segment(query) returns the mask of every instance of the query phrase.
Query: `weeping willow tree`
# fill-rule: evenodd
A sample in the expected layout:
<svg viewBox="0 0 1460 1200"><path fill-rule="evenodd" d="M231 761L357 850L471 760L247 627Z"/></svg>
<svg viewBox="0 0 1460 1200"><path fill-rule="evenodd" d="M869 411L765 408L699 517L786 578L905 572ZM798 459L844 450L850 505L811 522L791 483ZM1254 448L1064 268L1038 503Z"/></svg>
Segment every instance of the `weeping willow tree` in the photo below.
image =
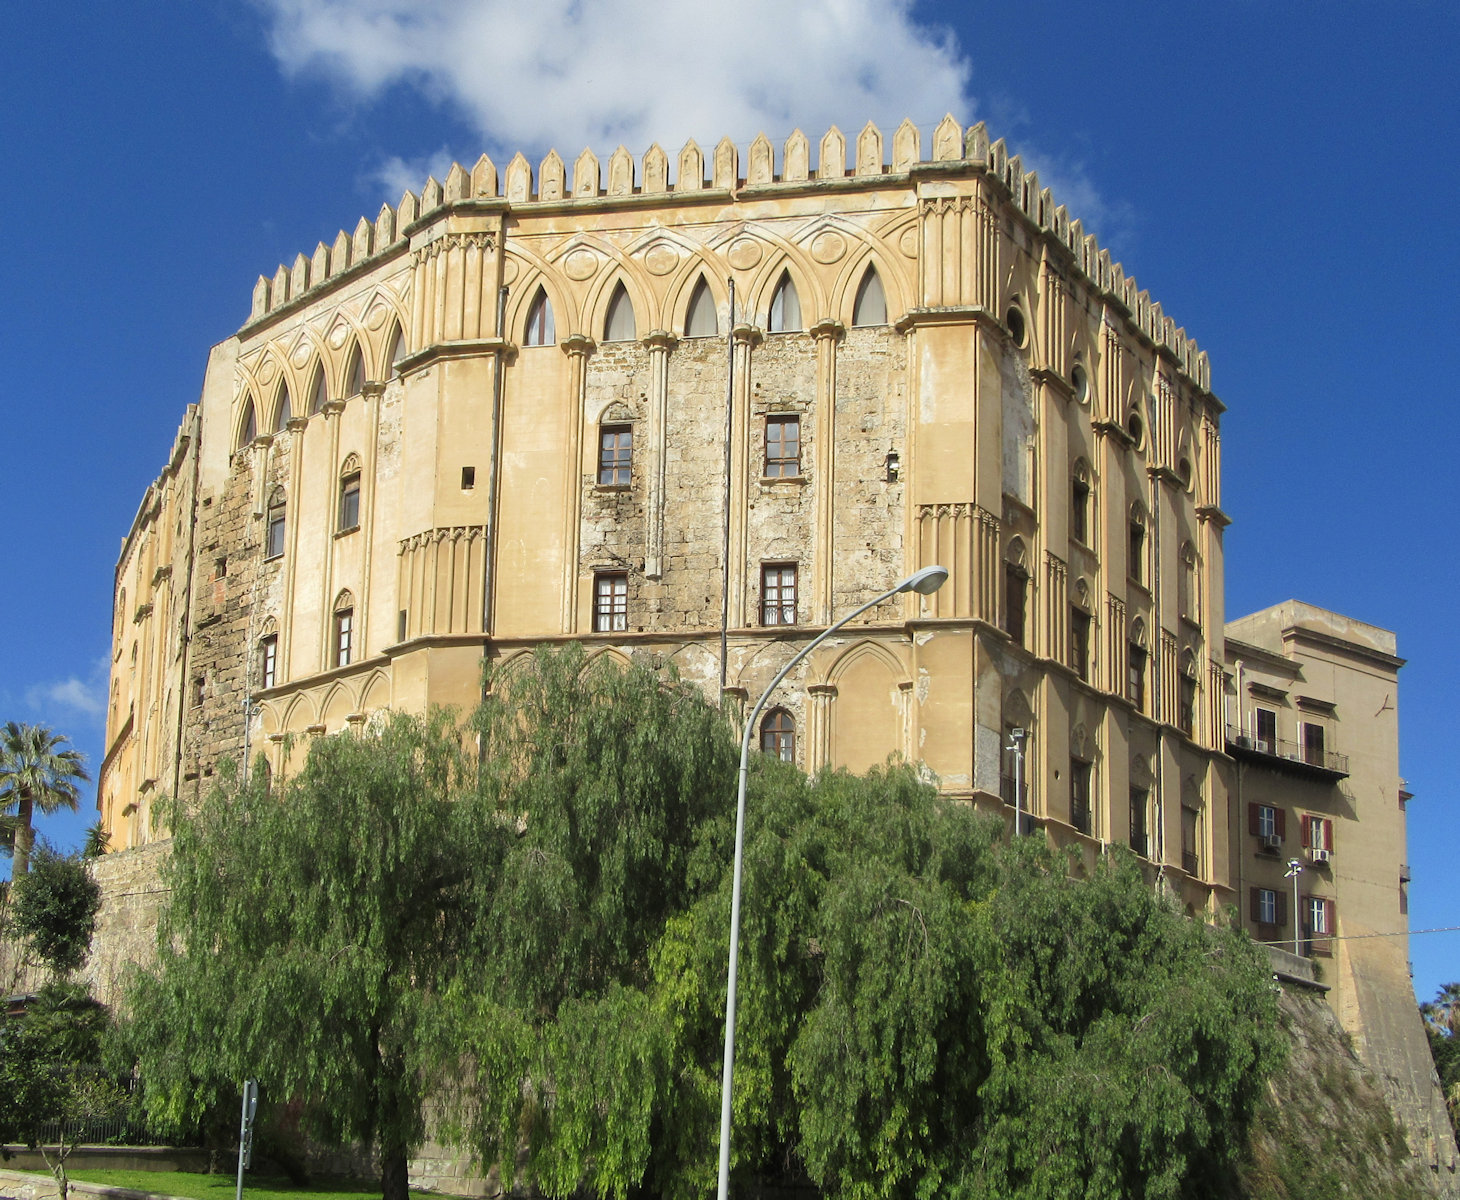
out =
<svg viewBox="0 0 1460 1200"><path fill-rule="evenodd" d="M406 1158L425 1133L424 1105L439 1108L438 1131L513 1185L547 1194L699 1200L714 1187L738 739L697 690L644 666L622 667L573 649L525 656L489 678L489 697L465 724L398 718L380 734L318 739L297 778L223 788L197 812L174 814L173 906L163 928L161 971L135 998L157 1048L144 1062L150 1085L173 1105L201 1104L211 1081L255 1075L276 1095L305 1099L317 1137L373 1139L382 1157L386 1200L403 1196ZM1279 1046L1268 968L1243 934L1192 921L1148 888L1127 856L1104 861L1089 879L1030 838L1005 848L998 825L939 795L909 767L809 779L779 760L757 755L751 782L743 915L733 1154L736 1186L797 1180L854 1200L912 1197L1197 1197L1222 1194Z"/></svg>

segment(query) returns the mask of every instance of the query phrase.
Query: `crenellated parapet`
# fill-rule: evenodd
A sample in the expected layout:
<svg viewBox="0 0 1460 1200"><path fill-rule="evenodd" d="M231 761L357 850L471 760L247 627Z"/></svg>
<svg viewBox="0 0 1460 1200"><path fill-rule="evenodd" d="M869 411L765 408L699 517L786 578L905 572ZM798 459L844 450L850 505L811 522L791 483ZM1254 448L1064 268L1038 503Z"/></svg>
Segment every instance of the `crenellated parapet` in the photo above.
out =
<svg viewBox="0 0 1460 1200"><path fill-rule="evenodd" d="M1082 276L1103 299L1126 314L1132 326L1204 392L1211 389L1209 357L1087 230L1002 140L991 140L984 122L965 129L949 114L935 126L925 147L921 129L906 119L888 139L871 121L850 141L835 125L819 140L814 167L810 140L798 128L782 143L779 172L775 145L762 133L742 152L732 140L723 137L708 154L691 138L673 160L656 142L638 162L620 145L604 164L587 148L568 167L553 149L534 170L519 151L501 173L485 153L471 169L453 163L443 183L429 177L418 196L408 190L395 208L384 204L373 222L362 217L351 234L341 230L332 243L319 242L311 256L299 254L291 265L281 264L272 277L260 276L253 291L250 323L266 318L369 262L406 250L413 227L447 213L555 206L566 210L657 203L672 197L702 201L718 197L741 200L819 190L894 186L943 177L982 176L996 183L1033 232L1060 251L1065 269ZM965 219L988 226L986 236L993 237L993 214L970 207ZM990 278L976 292L993 291Z"/></svg>

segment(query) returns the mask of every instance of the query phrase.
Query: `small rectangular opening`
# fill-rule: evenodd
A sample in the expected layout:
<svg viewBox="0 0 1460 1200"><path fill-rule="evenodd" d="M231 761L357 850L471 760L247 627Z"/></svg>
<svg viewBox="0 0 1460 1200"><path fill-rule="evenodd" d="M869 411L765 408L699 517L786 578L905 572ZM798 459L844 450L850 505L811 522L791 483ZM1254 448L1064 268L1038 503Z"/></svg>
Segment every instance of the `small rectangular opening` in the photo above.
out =
<svg viewBox="0 0 1460 1200"><path fill-rule="evenodd" d="M407 629L407 610L399 610L398 614L397 633L397 641L402 642L406 639Z"/></svg>
<svg viewBox="0 0 1460 1200"><path fill-rule="evenodd" d="M461 471L461 489L468 490L474 488L475 482L475 470L474 466L464 466Z"/></svg>

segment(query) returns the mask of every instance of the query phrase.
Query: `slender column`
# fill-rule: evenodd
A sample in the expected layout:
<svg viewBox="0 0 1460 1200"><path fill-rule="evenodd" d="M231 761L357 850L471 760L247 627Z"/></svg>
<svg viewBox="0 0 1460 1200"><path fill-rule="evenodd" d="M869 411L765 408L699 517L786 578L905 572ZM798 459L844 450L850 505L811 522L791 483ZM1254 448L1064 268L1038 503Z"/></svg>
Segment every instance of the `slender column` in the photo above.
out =
<svg viewBox="0 0 1460 1200"><path fill-rule="evenodd" d="M562 537L563 568L562 595L560 617L562 632L570 635L578 632L578 603L582 498L586 466L590 487L595 477L593 461L584 462L584 436L588 418L586 410L586 375L588 359L596 349L595 341L581 335L574 335L561 342L561 349L570 359L570 392L574 411L568 425L570 443L567 449L567 459L574 466L567 476Z"/></svg>
<svg viewBox="0 0 1460 1200"><path fill-rule="evenodd" d="M815 624L826 625L832 620L835 550L836 482L835 478L837 347L846 330L838 321L826 320L815 325L811 331L815 339L817 361L815 446L814 485L815 535L812 564Z"/></svg>
<svg viewBox="0 0 1460 1200"><path fill-rule="evenodd" d="M831 766L830 737L831 708L837 694L837 686L830 684L818 684L807 687L809 701L807 713L808 719L806 769L813 774Z"/></svg>
<svg viewBox="0 0 1460 1200"><path fill-rule="evenodd" d="M664 531L667 449L667 401L669 356L678 339L671 332L653 331L643 341L650 354L650 394L648 400L647 438L647 473L646 538L644 569L647 578L662 578L664 553Z"/></svg>
<svg viewBox="0 0 1460 1200"><path fill-rule="evenodd" d="M371 381L365 383L362 392L362 401L367 405L370 432L366 442L362 464L362 479L369 486L368 494L362 495L361 534L363 538L362 569L356 608L357 626L355 634L362 658L370 655L368 633L372 610L372 569L375 517L378 505L379 482L377 474L380 415L385 384Z"/></svg>
<svg viewBox="0 0 1460 1200"><path fill-rule="evenodd" d="M731 628L743 628L746 623L745 605L748 527L748 495L753 480L759 480L760 466L751 462L750 363L753 345L761 339L759 329L741 324L732 329L733 353L735 357L735 395L733 403L731 440L732 458L731 487L731 550L727 573L729 592L729 624Z"/></svg>

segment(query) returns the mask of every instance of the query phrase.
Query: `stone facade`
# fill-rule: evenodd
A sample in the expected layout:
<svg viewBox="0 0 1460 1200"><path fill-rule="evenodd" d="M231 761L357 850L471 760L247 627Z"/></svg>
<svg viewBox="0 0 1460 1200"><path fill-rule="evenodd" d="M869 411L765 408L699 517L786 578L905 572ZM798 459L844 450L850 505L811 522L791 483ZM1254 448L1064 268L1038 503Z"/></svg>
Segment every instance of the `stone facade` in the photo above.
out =
<svg viewBox="0 0 1460 1200"><path fill-rule="evenodd" d="M336 734L385 707L468 706L479 697L483 659L504 668L536 644L582 640L596 653L656 652L739 713L806 640L915 570L941 562L951 573L941 592L886 601L800 665L767 717L801 766L866 768L894 756L923 763L947 793L1012 818L1014 798L1049 837L1093 862L1109 843L1129 845L1192 913L1214 914L1240 899L1225 713L1220 415L1207 356L981 123L965 130L950 115L925 138L915 126L804 138L680 151L596 157L460 166L256 283L248 323L212 351L202 392L123 544L118 568L112 695L98 803L121 860L167 834L152 818L157 795L195 795L226 756L289 772L313 736Z"/></svg>

